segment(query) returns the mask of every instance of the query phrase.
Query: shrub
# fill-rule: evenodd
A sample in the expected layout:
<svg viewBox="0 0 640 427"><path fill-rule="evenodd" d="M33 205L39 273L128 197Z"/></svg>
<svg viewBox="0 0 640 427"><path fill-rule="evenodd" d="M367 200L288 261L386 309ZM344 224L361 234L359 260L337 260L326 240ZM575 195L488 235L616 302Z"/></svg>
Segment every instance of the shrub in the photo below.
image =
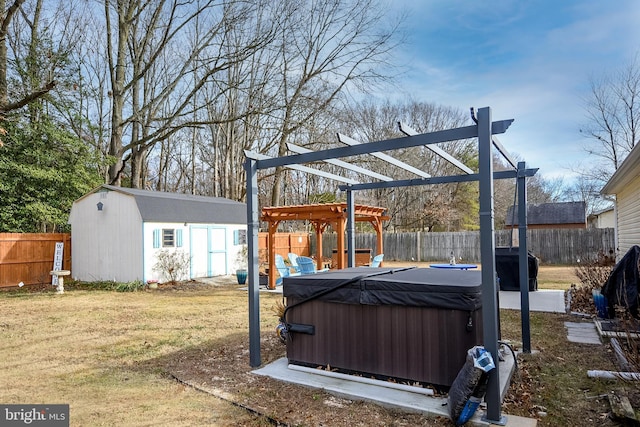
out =
<svg viewBox="0 0 640 427"><path fill-rule="evenodd" d="M572 299L571 304L575 311L590 312L595 312L595 307L592 295L593 290L600 290L608 278L615 262L614 257L605 255L604 251L600 250L595 256L588 256L582 257L577 265L574 269L575 274L580 281L580 285L572 284L571 289Z"/></svg>
<svg viewBox="0 0 640 427"><path fill-rule="evenodd" d="M162 250L157 253L157 261L152 270L159 272L172 283L175 283L187 275L190 264L190 258L188 254L180 250Z"/></svg>
<svg viewBox="0 0 640 427"><path fill-rule="evenodd" d="M146 285L145 285L142 281L138 280L136 281L120 283L115 283L113 287L114 290L120 292L133 292L138 291L144 289Z"/></svg>
<svg viewBox="0 0 640 427"><path fill-rule="evenodd" d="M581 260L575 268L575 274L580 280L583 286L588 288L589 292L594 289L599 289L607 280L615 263L615 258L612 254L606 255L601 249L594 257L586 257Z"/></svg>

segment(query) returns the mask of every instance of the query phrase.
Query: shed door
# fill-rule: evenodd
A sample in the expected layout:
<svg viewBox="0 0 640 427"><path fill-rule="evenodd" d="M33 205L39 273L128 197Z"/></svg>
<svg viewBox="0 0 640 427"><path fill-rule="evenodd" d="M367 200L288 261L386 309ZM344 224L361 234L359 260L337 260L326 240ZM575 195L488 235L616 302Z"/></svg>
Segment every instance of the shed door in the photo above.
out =
<svg viewBox="0 0 640 427"><path fill-rule="evenodd" d="M191 273L191 278L202 277L208 277L228 274L227 267L226 238L226 228L222 227L208 226L191 226L191 252L192 256Z"/></svg>

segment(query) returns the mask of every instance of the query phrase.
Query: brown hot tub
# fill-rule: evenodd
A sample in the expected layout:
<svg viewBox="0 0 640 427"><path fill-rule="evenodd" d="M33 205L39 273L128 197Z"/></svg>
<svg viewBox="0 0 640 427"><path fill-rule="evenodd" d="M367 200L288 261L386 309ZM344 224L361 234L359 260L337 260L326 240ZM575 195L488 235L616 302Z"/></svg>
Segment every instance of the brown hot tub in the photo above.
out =
<svg viewBox="0 0 640 427"><path fill-rule="evenodd" d="M283 291L287 301L286 323L290 324L287 351L289 363L313 367L320 366L379 377L388 377L449 387L464 364L468 348L482 344L481 276L479 271L465 271L430 269L400 269L360 267L302 276L284 278Z"/></svg>

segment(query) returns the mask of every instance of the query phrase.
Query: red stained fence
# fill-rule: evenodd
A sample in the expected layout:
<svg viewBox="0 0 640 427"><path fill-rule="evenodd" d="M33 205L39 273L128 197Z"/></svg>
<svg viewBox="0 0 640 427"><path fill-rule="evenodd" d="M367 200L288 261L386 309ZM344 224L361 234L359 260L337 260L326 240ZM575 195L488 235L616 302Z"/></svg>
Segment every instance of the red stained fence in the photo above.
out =
<svg viewBox="0 0 640 427"><path fill-rule="evenodd" d="M50 272L53 268L56 242L64 242L64 251L62 269L71 270L71 236L67 233L0 233L0 287L15 287L21 282L28 285L51 283L51 277Z"/></svg>

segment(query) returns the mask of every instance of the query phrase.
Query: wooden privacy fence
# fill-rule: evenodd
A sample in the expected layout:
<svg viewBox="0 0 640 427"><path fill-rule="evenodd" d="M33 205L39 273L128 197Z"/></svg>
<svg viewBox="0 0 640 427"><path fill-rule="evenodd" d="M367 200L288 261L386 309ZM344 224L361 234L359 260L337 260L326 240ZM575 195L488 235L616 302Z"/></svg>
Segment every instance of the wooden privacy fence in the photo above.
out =
<svg viewBox="0 0 640 427"><path fill-rule="evenodd" d="M30 233L26 234L18 233L0 233L0 287L10 287L17 286L21 282L27 285L51 283L50 272L53 268L56 242L64 242L64 251L62 268L69 270L71 265L71 239L69 233Z"/></svg>
<svg viewBox="0 0 640 427"><path fill-rule="evenodd" d="M17 233L0 233L0 287L9 287L16 286L21 282L26 285L51 283L50 271L53 267L56 242L64 242L63 269L71 269L71 234L63 233L23 234ZM452 251L461 262L480 262L480 232L445 232L439 233L417 232L383 233L385 260L416 261L447 261ZM610 251L615 251L614 228L601 229L591 228L587 229L563 229L527 230L528 248L544 264L560 264L571 265L583 260L594 258L599 251L604 251L608 255ZM286 258L287 253L292 252L301 255L315 254L315 236L304 233L276 233L276 252ZM372 249L372 256L377 254L375 233L357 233L356 238L356 248ZM333 250L337 245L336 233L325 233L323 239L323 256L331 259ZM495 234L496 246L509 246L510 238L510 230L497 230ZM259 233L260 262L266 262L267 233Z"/></svg>
<svg viewBox="0 0 640 427"><path fill-rule="evenodd" d="M308 233L299 232L297 233L275 233L275 253L283 256L286 260L289 252L299 255L308 256L310 255L310 237ZM258 236L259 256L261 264L267 262L267 248L268 232L260 232Z"/></svg>
<svg viewBox="0 0 640 427"><path fill-rule="evenodd" d="M480 262L480 232L408 232L406 233L383 233L383 243L385 260L415 261L449 261L452 251L460 262ZM595 258L599 251L604 251L607 256L610 250L615 251L614 228L590 228L588 229L543 229L527 230L527 241L528 249L545 264L557 264L572 265L582 260ZM357 233L355 239L356 248L372 248L374 255L379 252L376 246L376 235L372 233ZM323 239L323 256L330 257L338 239L335 234L325 233ZM510 245L510 230L496 230L495 235L496 247ZM312 251L315 247L315 236L311 236Z"/></svg>
<svg viewBox="0 0 640 427"><path fill-rule="evenodd" d="M67 233L0 233L0 287L15 287L21 282L28 285L51 283L50 272L53 268L56 242L64 242L63 269L71 270L71 236ZM310 241L308 233L277 233L275 242L276 248L276 253L281 255L286 259L289 252L308 256L310 252ZM267 233L259 233L259 245L261 262L266 262Z"/></svg>

